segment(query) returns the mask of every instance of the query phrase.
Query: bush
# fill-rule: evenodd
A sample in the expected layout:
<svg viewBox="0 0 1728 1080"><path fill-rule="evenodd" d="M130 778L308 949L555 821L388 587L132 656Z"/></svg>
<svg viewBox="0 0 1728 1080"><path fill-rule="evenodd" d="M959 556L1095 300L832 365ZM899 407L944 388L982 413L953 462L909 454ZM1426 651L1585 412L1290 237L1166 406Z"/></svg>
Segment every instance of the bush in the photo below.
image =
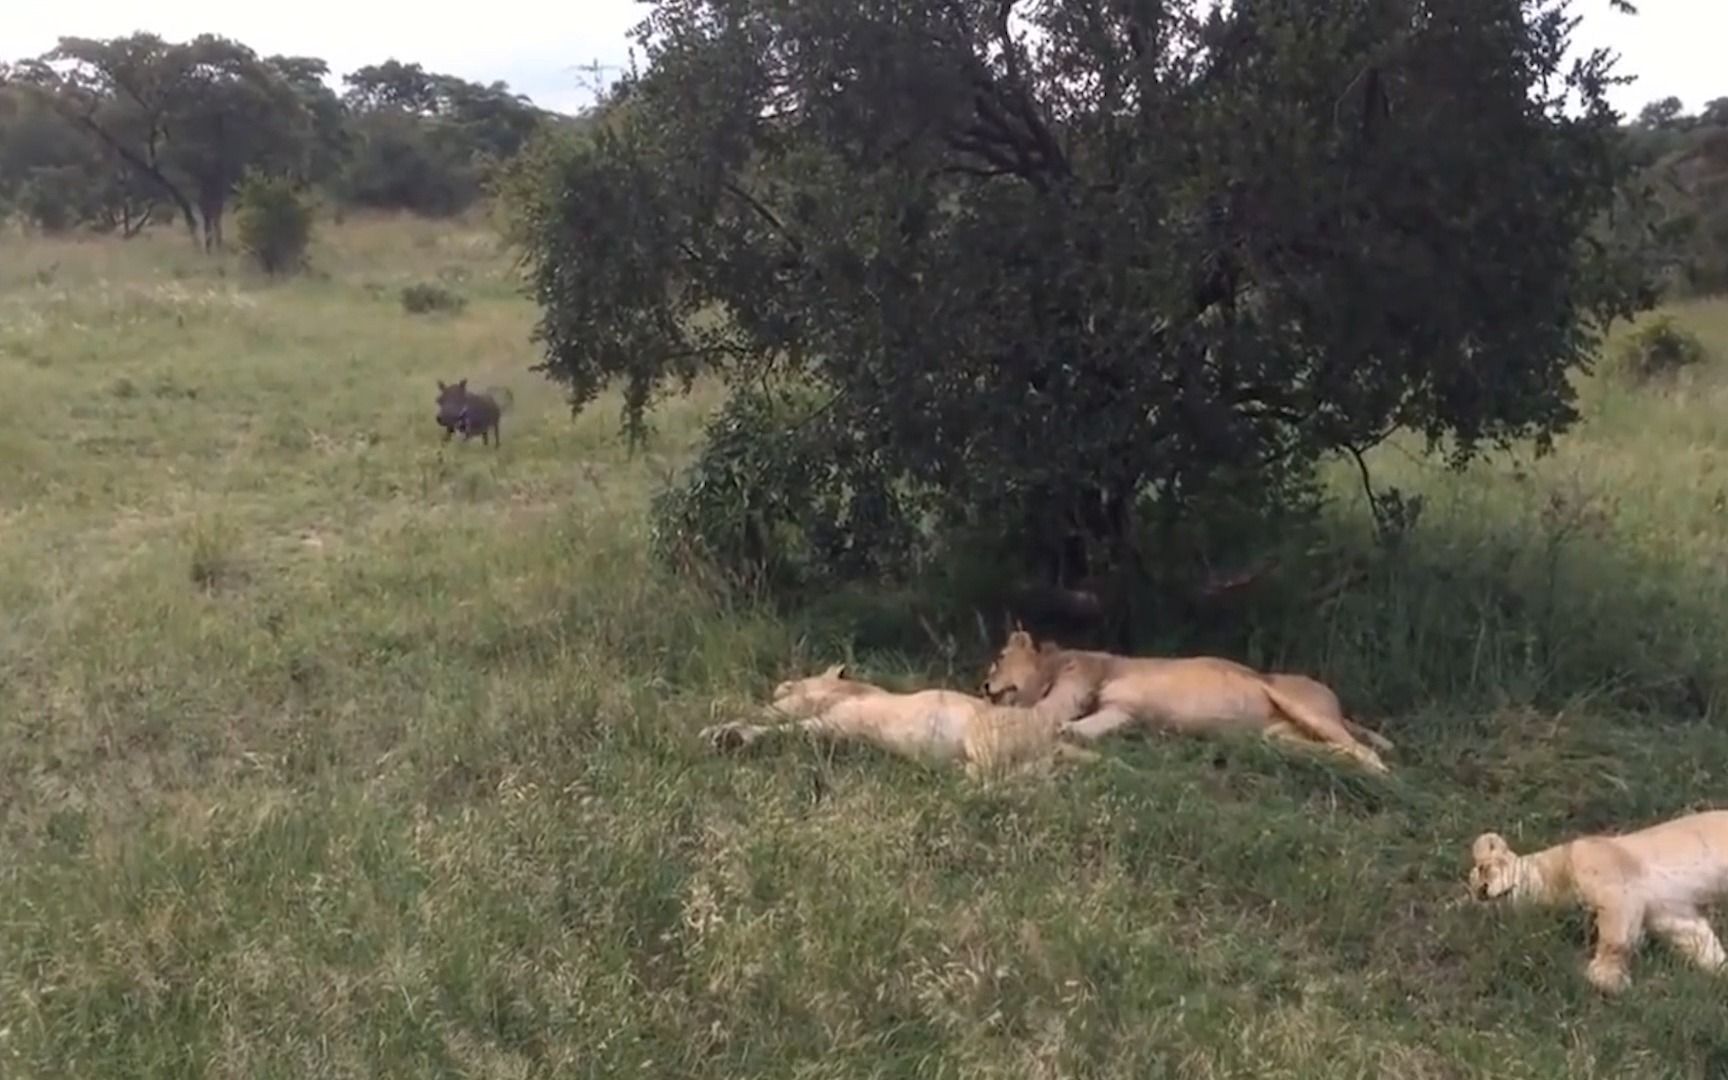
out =
<svg viewBox="0 0 1728 1080"><path fill-rule="evenodd" d="M86 215L82 200L82 192L75 169L60 167L44 167L33 171L20 186L16 198L18 212L44 234L55 235L67 232L83 221Z"/></svg>
<svg viewBox="0 0 1728 1080"><path fill-rule="evenodd" d="M273 276L296 272L303 267L313 228L313 210L308 200L303 197L290 178L251 174L240 184L236 217L241 248L267 273Z"/></svg>
<svg viewBox="0 0 1728 1080"><path fill-rule="evenodd" d="M1682 369L1702 362L1706 356L1704 345L1696 335L1675 324L1672 316L1662 315L1635 331L1621 346L1615 355L1613 369L1620 377L1635 384L1670 377Z"/></svg>
<svg viewBox="0 0 1728 1080"><path fill-rule="evenodd" d="M424 314L437 312L458 313L466 307L466 298L436 283L422 282L403 287L400 296L401 303L405 311L411 314Z"/></svg>
<svg viewBox="0 0 1728 1080"><path fill-rule="evenodd" d="M656 554L688 572L706 564L738 584L807 585L826 577L881 577L909 555L916 543L913 507L905 492L889 488L871 456L835 438L821 426L823 414L809 389L785 386L735 395L708 421L701 453L653 502L651 545Z"/></svg>

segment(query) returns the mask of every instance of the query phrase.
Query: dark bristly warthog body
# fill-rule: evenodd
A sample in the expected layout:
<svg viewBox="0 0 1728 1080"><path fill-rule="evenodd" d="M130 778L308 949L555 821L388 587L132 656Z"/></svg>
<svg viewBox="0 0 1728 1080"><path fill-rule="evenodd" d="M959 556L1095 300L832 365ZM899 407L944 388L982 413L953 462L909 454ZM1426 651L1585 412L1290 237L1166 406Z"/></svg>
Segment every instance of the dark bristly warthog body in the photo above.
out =
<svg viewBox="0 0 1728 1080"><path fill-rule="evenodd" d="M478 434L485 445L489 440L494 449L501 442L500 419L502 411L510 405L513 396L506 387L490 387L483 392L469 391L466 377L453 384L438 383L439 388L437 421L445 430L444 441L459 431L466 440Z"/></svg>

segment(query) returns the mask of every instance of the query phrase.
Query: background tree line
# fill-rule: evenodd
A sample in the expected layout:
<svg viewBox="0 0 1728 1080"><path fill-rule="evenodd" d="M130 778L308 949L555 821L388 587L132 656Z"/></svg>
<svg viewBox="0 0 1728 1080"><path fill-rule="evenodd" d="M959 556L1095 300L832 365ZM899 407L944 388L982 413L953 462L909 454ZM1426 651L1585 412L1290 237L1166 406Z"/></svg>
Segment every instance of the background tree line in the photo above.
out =
<svg viewBox="0 0 1728 1080"><path fill-rule="evenodd" d="M1669 240L1664 283L1671 291L1683 294L1720 293L1728 289L1728 95L1708 101L1696 114L1688 114L1679 98L1669 97L1648 103L1626 129L1627 143L1634 161L1640 166L1646 184L1669 216Z"/></svg>
<svg viewBox="0 0 1728 1080"><path fill-rule="evenodd" d="M342 75L343 94L331 88L328 63L315 57L261 56L242 43L209 34L181 44L142 33L108 40L64 38L53 51L0 69L0 212L14 213L46 230L90 228L131 236L150 223L177 220L208 248L222 245L224 220L239 182L251 170L291 179L345 206L400 209L428 215L453 215L480 199L497 165L514 157L539 131L577 126L578 121L537 107L499 81L485 86L394 59Z"/></svg>

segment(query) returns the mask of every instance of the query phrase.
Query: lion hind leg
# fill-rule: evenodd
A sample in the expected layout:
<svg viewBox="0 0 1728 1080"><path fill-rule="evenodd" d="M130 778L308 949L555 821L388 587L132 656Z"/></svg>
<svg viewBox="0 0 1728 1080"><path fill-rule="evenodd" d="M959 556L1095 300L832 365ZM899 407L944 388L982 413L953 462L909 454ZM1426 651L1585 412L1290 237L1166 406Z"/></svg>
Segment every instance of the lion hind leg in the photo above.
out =
<svg viewBox="0 0 1728 1080"><path fill-rule="evenodd" d="M1268 681L1261 680L1261 689L1276 712L1281 713L1309 738L1335 746L1373 772L1385 774L1389 770L1376 752L1355 739L1341 718L1325 716L1279 690Z"/></svg>
<svg viewBox="0 0 1728 1080"><path fill-rule="evenodd" d="M1357 760L1347 747L1336 743L1318 741L1305 729L1287 720L1276 720L1261 732L1262 737L1271 742L1285 744L1307 752L1339 754Z"/></svg>
<svg viewBox="0 0 1728 1080"><path fill-rule="evenodd" d="M1711 971L1721 970L1728 961L1728 957L1708 921L1700 915L1694 913L1672 913L1651 918L1651 930L1698 967Z"/></svg>
<svg viewBox="0 0 1728 1080"><path fill-rule="evenodd" d="M1358 722L1346 716L1342 718L1344 726L1356 739L1369 745L1381 753L1389 753L1396 750L1395 744L1381 733L1365 727Z"/></svg>

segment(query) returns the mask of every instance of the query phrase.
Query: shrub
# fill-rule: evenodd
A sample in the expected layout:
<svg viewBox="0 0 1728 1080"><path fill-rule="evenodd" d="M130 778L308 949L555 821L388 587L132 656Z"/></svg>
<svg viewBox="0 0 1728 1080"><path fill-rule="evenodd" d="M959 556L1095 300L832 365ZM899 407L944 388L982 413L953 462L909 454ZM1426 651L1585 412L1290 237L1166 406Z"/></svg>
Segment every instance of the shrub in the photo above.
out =
<svg viewBox="0 0 1728 1080"><path fill-rule="evenodd" d="M1637 384L1670 377L1682 369L1702 362L1706 356L1704 345L1695 334L1675 324L1672 316L1662 315L1652 320L1632 334L1621 346L1615 355L1613 370L1624 380Z"/></svg>
<svg viewBox="0 0 1728 1080"><path fill-rule="evenodd" d="M404 287L400 295L401 303L405 311L411 314L423 314L439 312L456 313L466 307L466 300L463 296L439 284L427 282L421 282Z"/></svg>
<svg viewBox="0 0 1728 1080"><path fill-rule="evenodd" d="M784 386L733 396L707 423L702 451L673 484L654 498L652 547L656 554L687 571L707 563L737 583L784 585L812 581L833 573L843 578L882 575L909 554L916 542L908 494L889 488L871 456L835 439L822 426L823 413L808 388Z"/></svg>
<svg viewBox="0 0 1728 1080"><path fill-rule="evenodd" d="M302 196L291 179L253 173L240 184L236 217L241 248L267 273L273 276L295 272L303 268L305 253L311 238L314 214L309 201Z"/></svg>
<svg viewBox="0 0 1728 1080"><path fill-rule="evenodd" d="M16 197L17 211L30 223L45 234L56 235L69 231L84 219L86 210L80 205L81 191L76 181L75 170L69 168L45 167L36 170L20 186Z"/></svg>

